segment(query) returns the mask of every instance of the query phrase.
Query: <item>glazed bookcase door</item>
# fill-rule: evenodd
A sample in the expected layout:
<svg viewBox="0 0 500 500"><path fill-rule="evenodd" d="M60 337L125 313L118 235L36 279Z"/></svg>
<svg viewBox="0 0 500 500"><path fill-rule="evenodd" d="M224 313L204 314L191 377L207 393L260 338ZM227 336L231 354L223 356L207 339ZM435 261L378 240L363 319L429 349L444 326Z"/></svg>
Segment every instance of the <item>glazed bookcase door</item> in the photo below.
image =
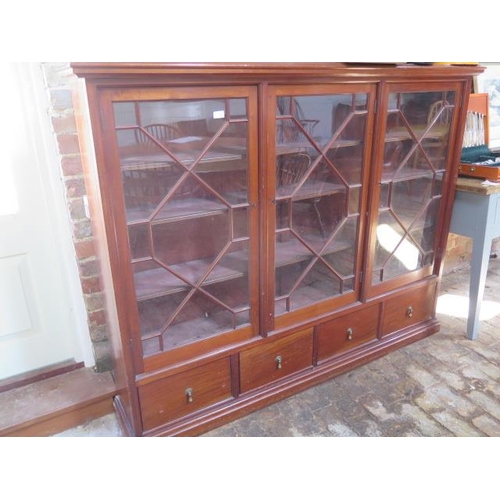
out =
<svg viewBox="0 0 500 500"><path fill-rule="evenodd" d="M257 329L256 278L258 274L255 268L257 206L256 151L256 102L254 89L240 88L122 91L112 101L111 108L119 176L122 198L115 201L115 211L123 210L127 228L126 241L128 266L122 272L130 273L134 284L129 299L129 314L133 337L138 338L144 358L201 343L206 348L208 342L228 342L251 336Z"/></svg>
<svg viewBox="0 0 500 500"><path fill-rule="evenodd" d="M341 86L329 86L315 87L313 95L306 86L290 88L275 88L270 101L271 145L270 149L268 186L271 191L269 208L271 221L269 233L272 268L268 269L275 287L268 302L275 329L298 320L304 312L318 314L358 299L362 248L363 218L366 194L366 166L368 155L367 139L372 127L372 95L370 86L351 87L347 90Z"/></svg>
<svg viewBox="0 0 500 500"><path fill-rule="evenodd" d="M378 204L375 208L376 219L372 236L370 281L372 287L408 282L432 274L440 239L441 215L446 203L447 173L450 167L450 155L453 138L450 133L457 118L456 108L461 96L459 86L427 85L425 92L415 87L400 88L393 86L388 88L384 102L386 112L383 118L384 139L379 156L379 183Z"/></svg>

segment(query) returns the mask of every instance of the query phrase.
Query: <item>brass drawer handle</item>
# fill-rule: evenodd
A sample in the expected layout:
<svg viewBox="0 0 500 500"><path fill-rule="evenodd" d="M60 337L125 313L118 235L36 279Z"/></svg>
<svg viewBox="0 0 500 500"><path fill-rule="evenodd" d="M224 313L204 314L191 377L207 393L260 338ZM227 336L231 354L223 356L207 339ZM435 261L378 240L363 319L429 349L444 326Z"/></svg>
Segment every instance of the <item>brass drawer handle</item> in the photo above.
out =
<svg viewBox="0 0 500 500"><path fill-rule="evenodd" d="M353 338L353 330L352 328L348 328L347 331L347 338L350 342Z"/></svg>
<svg viewBox="0 0 500 500"><path fill-rule="evenodd" d="M282 370L282 357L280 355L275 358L276 365L276 369L280 370L281 368Z"/></svg>
<svg viewBox="0 0 500 500"><path fill-rule="evenodd" d="M406 315L407 317L411 318L413 315L413 308L414 307L410 306L407 308Z"/></svg>
<svg viewBox="0 0 500 500"><path fill-rule="evenodd" d="M186 395L186 399L188 404L193 402L193 392L192 388L188 388L185 393Z"/></svg>

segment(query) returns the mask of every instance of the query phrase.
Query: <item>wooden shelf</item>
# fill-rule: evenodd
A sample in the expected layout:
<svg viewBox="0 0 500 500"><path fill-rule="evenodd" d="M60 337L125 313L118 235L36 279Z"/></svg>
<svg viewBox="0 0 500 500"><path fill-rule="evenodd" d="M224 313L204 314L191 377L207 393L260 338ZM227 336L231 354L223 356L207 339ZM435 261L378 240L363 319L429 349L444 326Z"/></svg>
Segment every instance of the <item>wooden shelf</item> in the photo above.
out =
<svg viewBox="0 0 500 500"><path fill-rule="evenodd" d="M292 197L294 201L313 199L319 197L323 197L344 192L346 191L346 187L341 184L331 183L316 181L306 182L295 194L294 192L297 188L297 184L279 187L276 194L276 200L283 200Z"/></svg>
<svg viewBox="0 0 500 500"><path fill-rule="evenodd" d="M310 258L316 257L316 255L310 252L297 238L294 237L287 242L276 242L276 251L275 266L276 268L290 265L305 261ZM353 247L352 242L346 240L340 241L335 239L333 243L323 255L336 253ZM327 242L321 237L318 236L313 238L309 238L308 242L311 247L322 246Z"/></svg>
<svg viewBox="0 0 500 500"><path fill-rule="evenodd" d="M317 152L316 145L308 141L300 141L296 142L277 143L275 148L276 152L276 155L292 154L294 153L305 152L311 149ZM357 146L362 144L362 141L353 139L337 139L334 143L328 150L332 150L342 148Z"/></svg>
<svg viewBox="0 0 500 500"><path fill-rule="evenodd" d="M336 293L328 293L325 289L323 291L311 286L304 286L297 289L292 295L291 299L293 306L290 310L293 311L314 303L317 303L331 298L340 295L340 290ZM276 297L275 306L275 315L278 316L282 315L288 312L286 305L287 297L285 296Z"/></svg>
<svg viewBox="0 0 500 500"><path fill-rule="evenodd" d="M228 206L219 200L211 200L200 198L190 198L179 200L172 200L168 202L159 211L153 219L151 219L153 212L157 207L131 209L127 210L127 225L132 225L143 224L147 223L158 224L177 222L189 219L206 217L224 214L230 209L235 209L248 207L248 203L246 200L246 192L234 192L227 195Z"/></svg>
<svg viewBox="0 0 500 500"><path fill-rule="evenodd" d="M136 295L138 301L144 301L184 291L192 287L162 267L136 272L134 276ZM226 265L220 263L214 268L207 279L203 282L204 286L239 278L246 275L248 266L248 252L245 250L225 255L221 261ZM172 270L183 276L188 282L196 284L212 263L214 259L200 259L170 266Z"/></svg>
<svg viewBox="0 0 500 500"><path fill-rule="evenodd" d="M416 138L419 142L424 139L441 140L445 139L450 129L448 124L442 125L436 124L430 128L421 125L411 126L411 129ZM385 142L414 140L407 127L398 127L387 131L385 138Z"/></svg>
<svg viewBox="0 0 500 500"><path fill-rule="evenodd" d="M169 327L167 333L163 333L158 330L142 334L143 351L145 356L149 356L202 340L247 326L250 322L248 314L242 323L233 327L220 328L224 322L217 313L211 317L205 317L183 322ZM248 307L235 310L236 314L250 313ZM163 351L159 347L159 337L163 336Z"/></svg>
<svg viewBox="0 0 500 500"><path fill-rule="evenodd" d="M201 151L182 152L176 153L172 150L170 155L166 153L147 154L123 157L121 161L121 171L128 171L148 170L162 168L171 168L178 164L187 165L193 164L199 157ZM222 166L216 170L221 171L228 169L231 170L231 166L227 164L244 158L243 154L238 154L213 150L208 150L199 162L199 166L212 163L217 163ZM223 167L225 163L227 168Z"/></svg>
<svg viewBox="0 0 500 500"><path fill-rule="evenodd" d="M151 221L151 217L154 211L157 207L144 208L127 210L127 222L129 225L142 224L150 222L154 224L169 222L175 222L186 219L210 216L224 213L227 208L227 206L220 202L211 200L190 198L181 200L168 202L156 215Z"/></svg>
<svg viewBox="0 0 500 500"><path fill-rule="evenodd" d="M435 174L430 168L428 169L409 169L404 172L398 172L397 177L391 176L396 172L384 172L381 180L381 184L386 184L416 180L431 180Z"/></svg>

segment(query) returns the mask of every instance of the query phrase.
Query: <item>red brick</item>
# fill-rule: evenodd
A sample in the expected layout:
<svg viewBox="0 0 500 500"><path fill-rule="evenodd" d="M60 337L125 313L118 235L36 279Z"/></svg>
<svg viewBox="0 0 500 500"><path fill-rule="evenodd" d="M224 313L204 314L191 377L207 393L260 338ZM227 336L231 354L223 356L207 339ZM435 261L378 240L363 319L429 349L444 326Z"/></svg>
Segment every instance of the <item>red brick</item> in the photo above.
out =
<svg viewBox="0 0 500 500"><path fill-rule="evenodd" d="M93 342L100 342L104 341L108 339L107 329L107 325L100 325L98 326L90 325L89 330L90 335Z"/></svg>
<svg viewBox="0 0 500 500"><path fill-rule="evenodd" d="M106 314L104 309L100 309L100 310L93 311L88 314L88 316L89 322L91 326L99 326L106 325L107 321Z"/></svg>
<svg viewBox="0 0 500 500"><path fill-rule="evenodd" d="M98 276L100 271L98 261L95 259L91 259L83 261L78 263L81 278L86 278L91 277Z"/></svg>
<svg viewBox="0 0 500 500"><path fill-rule="evenodd" d="M57 137L58 150L60 154L64 155L69 154L80 154L80 149L78 139L78 134L58 134Z"/></svg>
<svg viewBox="0 0 500 500"><path fill-rule="evenodd" d="M76 198L81 197L86 194L85 184L83 178L73 178L65 180L66 188L66 194L67 198Z"/></svg>
<svg viewBox="0 0 500 500"><path fill-rule="evenodd" d="M74 156L66 156L62 158L61 162L63 174L64 176L68 176L83 175L83 169L80 155L76 155Z"/></svg>
<svg viewBox="0 0 500 500"><path fill-rule="evenodd" d="M75 247L77 258L82 260L91 257L95 257L96 253L95 252L94 242L92 238L88 240L84 240L75 242Z"/></svg>
<svg viewBox="0 0 500 500"><path fill-rule="evenodd" d="M103 309L104 305L104 294L101 292L85 295L84 294L84 299L87 309L89 313L93 311L99 310Z"/></svg>
<svg viewBox="0 0 500 500"><path fill-rule="evenodd" d="M71 90L67 89L51 89L50 94L51 102L53 110L63 111L64 110L73 109L73 103Z"/></svg>
<svg viewBox="0 0 500 500"><path fill-rule="evenodd" d="M100 292L102 291L101 286L100 280L98 276L92 276L94 277L89 277L83 278L82 276L81 280L82 290L84 294L90 294Z"/></svg>
<svg viewBox="0 0 500 500"><path fill-rule="evenodd" d="M76 133L77 129L76 128L76 123L75 119L74 114L69 114L61 115L52 117L52 122L54 131L59 134Z"/></svg>
<svg viewBox="0 0 500 500"><path fill-rule="evenodd" d="M92 236L92 230L90 221L87 219L77 221L73 221L73 236L75 240L79 240L88 238Z"/></svg>
<svg viewBox="0 0 500 500"><path fill-rule="evenodd" d="M72 219L75 220L85 219L86 217L84 204L82 198L77 198L70 201L69 200L68 206L70 213Z"/></svg>

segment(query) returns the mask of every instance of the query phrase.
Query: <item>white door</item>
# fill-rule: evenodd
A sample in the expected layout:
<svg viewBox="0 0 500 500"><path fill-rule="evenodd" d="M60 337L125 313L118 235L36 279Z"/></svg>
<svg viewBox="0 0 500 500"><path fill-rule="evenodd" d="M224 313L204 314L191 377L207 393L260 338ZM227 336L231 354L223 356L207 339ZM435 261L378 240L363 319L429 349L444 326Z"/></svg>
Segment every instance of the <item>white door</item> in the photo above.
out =
<svg viewBox="0 0 500 500"><path fill-rule="evenodd" d="M0 121L0 352L0 380L68 360L88 361L76 334L81 326L71 287L68 283L68 262L66 244L61 227L64 223L64 200L61 205L62 187L54 183L54 174L58 169L48 154L47 140L51 140L49 119L46 104L40 96L44 95L40 66L35 63L2 63L0 70L0 107L3 116Z"/></svg>

